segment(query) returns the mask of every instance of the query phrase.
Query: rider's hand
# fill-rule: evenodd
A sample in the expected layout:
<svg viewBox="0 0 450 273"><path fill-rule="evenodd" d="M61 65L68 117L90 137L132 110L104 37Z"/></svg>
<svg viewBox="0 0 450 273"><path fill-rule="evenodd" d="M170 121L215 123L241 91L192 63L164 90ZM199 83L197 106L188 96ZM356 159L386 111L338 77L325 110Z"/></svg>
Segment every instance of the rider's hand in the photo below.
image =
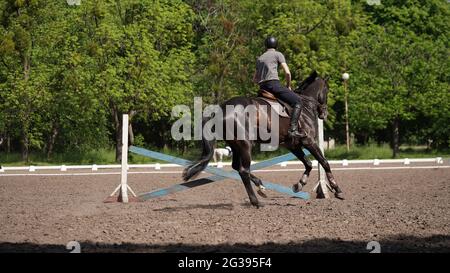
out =
<svg viewBox="0 0 450 273"><path fill-rule="evenodd" d="M288 89L292 91L292 90L291 86L287 86Z"/></svg>

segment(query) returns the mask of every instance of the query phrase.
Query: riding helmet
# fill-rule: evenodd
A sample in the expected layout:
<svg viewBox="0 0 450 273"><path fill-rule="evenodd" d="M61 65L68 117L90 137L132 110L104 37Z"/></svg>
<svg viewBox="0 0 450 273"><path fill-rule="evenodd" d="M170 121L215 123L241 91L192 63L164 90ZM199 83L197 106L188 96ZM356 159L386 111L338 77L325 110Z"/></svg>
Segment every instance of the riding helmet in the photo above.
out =
<svg viewBox="0 0 450 273"><path fill-rule="evenodd" d="M267 49L271 48L276 49L277 47L277 43L278 45L276 38L272 36L269 36L265 41L265 45Z"/></svg>

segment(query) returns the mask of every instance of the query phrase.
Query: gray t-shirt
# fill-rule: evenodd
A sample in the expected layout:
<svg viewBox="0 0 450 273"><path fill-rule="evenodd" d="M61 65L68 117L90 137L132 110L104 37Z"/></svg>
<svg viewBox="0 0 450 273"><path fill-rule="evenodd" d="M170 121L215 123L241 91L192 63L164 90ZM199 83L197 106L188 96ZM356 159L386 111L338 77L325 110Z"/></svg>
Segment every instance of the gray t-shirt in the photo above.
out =
<svg viewBox="0 0 450 273"><path fill-rule="evenodd" d="M256 62L256 82L260 83L271 80L279 80L278 73L278 64L286 63L284 55L282 53L275 50L268 50L258 58Z"/></svg>

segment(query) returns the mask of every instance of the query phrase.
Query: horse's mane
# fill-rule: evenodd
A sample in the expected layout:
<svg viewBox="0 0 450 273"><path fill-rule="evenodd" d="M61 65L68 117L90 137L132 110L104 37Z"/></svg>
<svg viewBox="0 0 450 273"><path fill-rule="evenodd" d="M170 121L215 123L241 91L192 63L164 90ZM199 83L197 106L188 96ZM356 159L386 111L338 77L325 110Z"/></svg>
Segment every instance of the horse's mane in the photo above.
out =
<svg viewBox="0 0 450 273"><path fill-rule="evenodd" d="M314 82L318 76L318 75L317 71L314 70L307 78L300 83L298 87L295 91L298 92L300 92L304 90L308 86Z"/></svg>

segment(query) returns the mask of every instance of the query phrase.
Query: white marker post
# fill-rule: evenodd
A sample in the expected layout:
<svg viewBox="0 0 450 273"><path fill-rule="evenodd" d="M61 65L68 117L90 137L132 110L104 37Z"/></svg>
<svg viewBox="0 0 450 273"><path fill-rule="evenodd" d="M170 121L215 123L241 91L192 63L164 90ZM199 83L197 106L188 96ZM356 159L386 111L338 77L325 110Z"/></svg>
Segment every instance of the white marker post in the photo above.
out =
<svg viewBox="0 0 450 273"><path fill-rule="evenodd" d="M326 178L325 171L322 166L318 162L319 172L319 180L313 190L313 192L316 192L319 196L321 191L321 194L322 192L324 198L329 198L328 185ZM323 124L323 120L319 119L318 120L318 145L323 155L324 153L324 135Z"/></svg>
<svg viewBox="0 0 450 273"><path fill-rule="evenodd" d="M128 161L127 163L128 155L128 126L129 118L127 114L123 115L122 134L122 147L121 168L121 192L122 202L124 203L128 203L127 184L127 173Z"/></svg>
<svg viewBox="0 0 450 273"><path fill-rule="evenodd" d="M122 131L122 146L121 169L121 183L113 192L110 196L111 198L120 189L120 193L118 201L125 203L129 203L128 193L128 189L136 198L136 195L130 187L128 186L127 181L128 159L128 132L129 118L127 114L123 114Z"/></svg>

